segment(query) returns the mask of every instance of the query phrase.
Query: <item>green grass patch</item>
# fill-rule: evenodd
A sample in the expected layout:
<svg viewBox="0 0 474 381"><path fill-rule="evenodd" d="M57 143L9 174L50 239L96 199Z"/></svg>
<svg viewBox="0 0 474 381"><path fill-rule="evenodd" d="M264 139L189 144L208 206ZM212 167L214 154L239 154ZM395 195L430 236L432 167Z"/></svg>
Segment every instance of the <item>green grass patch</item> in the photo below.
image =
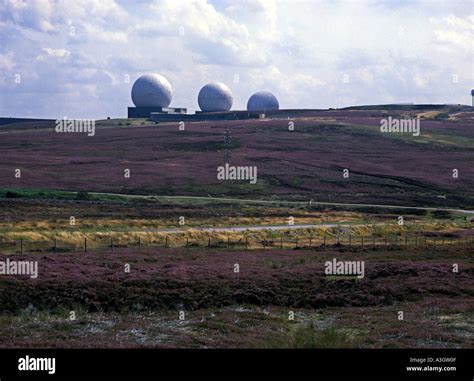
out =
<svg viewBox="0 0 474 381"><path fill-rule="evenodd" d="M312 321L309 323L304 325L300 325L290 330L287 336L270 343L270 347L303 349L326 348L347 348L356 346L360 339L361 334L355 330L342 329L338 329L334 327L322 328L317 328L315 323Z"/></svg>

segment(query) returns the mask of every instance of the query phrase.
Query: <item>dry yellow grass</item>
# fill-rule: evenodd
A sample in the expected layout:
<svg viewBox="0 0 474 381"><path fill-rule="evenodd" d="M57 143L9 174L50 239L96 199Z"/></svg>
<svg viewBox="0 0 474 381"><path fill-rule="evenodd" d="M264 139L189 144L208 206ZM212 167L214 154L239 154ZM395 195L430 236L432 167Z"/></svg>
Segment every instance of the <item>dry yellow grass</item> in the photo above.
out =
<svg viewBox="0 0 474 381"><path fill-rule="evenodd" d="M33 230L58 230L79 229L85 232L89 231L128 230L174 228L180 228L178 219L84 219L76 218L74 226L71 227L69 219L57 220L26 221L14 223L0 223L0 229L6 231L27 232ZM258 217L233 217L223 216L218 219L210 219L185 218L185 227L191 228L202 227L254 226L271 225L283 225L288 224L289 217L270 217L266 216ZM363 216L362 214L349 212L332 212L323 214L307 212L298 212L298 216L294 216L294 224L349 223L361 220Z"/></svg>
<svg viewBox="0 0 474 381"><path fill-rule="evenodd" d="M106 231L84 231L78 226L59 229L49 229L46 222L30 224L30 229L26 229L26 225L22 225L20 230L12 230L0 235L0 242L9 242L23 240L30 243L53 245L55 239L62 245L77 247L83 247L86 236L89 248L108 246L113 239L114 245L130 245L137 244L140 239L141 245L162 245L167 241L169 246L183 246L187 243L205 246L210 238L212 244L231 245L238 243L243 246L247 240L249 248L262 247L263 242L277 246L281 245L280 237L283 237L283 248L294 247L296 240L303 245L309 244L310 237L313 245L324 243L324 237L332 242L338 237L343 241L347 242L350 235L354 241L359 240L361 236L368 237L376 236L378 238L397 235L401 236L423 231L450 232L459 228L454 222L438 222L410 224L403 226L394 223L383 225L342 225L335 227L319 227L294 230L275 230L211 232L187 228L180 232L174 233L140 230L140 227L147 226L149 221L137 220L132 223L129 229L124 230L124 221L116 224L120 229L115 231L113 228L115 220L110 224L111 229Z"/></svg>
<svg viewBox="0 0 474 381"><path fill-rule="evenodd" d="M440 115L445 113L444 112L438 111L426 111L428 112L424 112L418 113L416 117L420 119L434 119ZM451 116L450 118L447 119L451 119Z"/></svg>

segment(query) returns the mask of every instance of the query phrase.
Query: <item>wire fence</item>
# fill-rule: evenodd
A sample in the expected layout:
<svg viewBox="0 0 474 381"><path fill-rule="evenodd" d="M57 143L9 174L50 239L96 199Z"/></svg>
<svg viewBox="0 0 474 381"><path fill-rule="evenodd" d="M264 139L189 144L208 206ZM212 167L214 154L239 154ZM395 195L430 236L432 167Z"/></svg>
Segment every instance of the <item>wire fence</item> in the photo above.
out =
<svg viewBox="0 0 474 381"><path fill-rule="evenodd" d="M455 236L447 237L419 235L409 236L317 236L292 237L281 235L268 239L264 239L252 237L243 237L237 238L229 236L225 239L209 236L205 239L198 239L191 237L170 235L146 239L139 237L133 240L126 240L122 238L87 235L79 242L64 241L57 239L50 241L38 241L24 240L0 241L0 254L42 253L49 252L58 253L76 251L88 252L99 251L113 251L120 248L129 248L135 250L140 250L144 248L160 247L167 248L191 247L233 249L243 249L247 250L258 249L300 249L318 247L340 246L365 248L391 246L399 247L408 246L436 246L459 245L472 245L474 241L474 236Z"/></svg>

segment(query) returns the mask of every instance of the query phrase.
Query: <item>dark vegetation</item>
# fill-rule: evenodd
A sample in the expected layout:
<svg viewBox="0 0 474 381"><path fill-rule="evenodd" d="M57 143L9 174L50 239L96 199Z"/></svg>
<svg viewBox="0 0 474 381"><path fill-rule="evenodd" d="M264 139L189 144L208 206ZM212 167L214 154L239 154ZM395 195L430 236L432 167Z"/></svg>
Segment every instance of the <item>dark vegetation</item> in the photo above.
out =
<svg viewBox="0 0 474 381"><path fill-rule="evenodd" d="M39 278L1 276L0 281L0 347L90 347L239 348L258 347L270 348L425 347L471 347L474 322L474 280L473 247L452 246L438 249L392 247L375 249L319 248L311 250L245 251L154 249L140 252L121 249L114 252L40 254L9 257L15 259L39 261ZM324 261L334 259L365 260L365 279L340 279L324 276ZM459 264L459 274L452 273L453 262ZM400 310L404 311L404 321L398 321L397 315ZM177 316L183 310L187 317L181 321ZM130 263L130 274L124 272L125 263ZM233 271L236 262L241 266L239 274ZM70 321L71 310L77 315L74 321ZM294 312L294 320L287 319L290 311Z"/></svg>
<svg viewBox="0 0 474 381"><path fill-rule="evenodd" d="M0 280L0 307L5 312L17 312L31 304L38 309L72 308L78 304L89 311L127 311L132 305L139 304L146 309L184 309L191 310L240 304L281 306L300 308L355 307L391 305L405 301L419 301L427 298L448 295L454 299L474 297L474 267L472 261L473 247L430 248L429 255L426 248L383 248L362 250L358 248L317 248L310 250L232 251L181 249L148 249L141 251L123 249L113 252L101 252L24 255L11 255L10 260L39 260L39 278L33 279L3 276ZM324 275L324 262L335 257L341 260L366 260L365 279L335 279ZM452 273L453 262L459 264L459 273ZM131 273L125 273L123 266L130 263ZM240 267L240 273L233 273L236 262Z"/></svg>

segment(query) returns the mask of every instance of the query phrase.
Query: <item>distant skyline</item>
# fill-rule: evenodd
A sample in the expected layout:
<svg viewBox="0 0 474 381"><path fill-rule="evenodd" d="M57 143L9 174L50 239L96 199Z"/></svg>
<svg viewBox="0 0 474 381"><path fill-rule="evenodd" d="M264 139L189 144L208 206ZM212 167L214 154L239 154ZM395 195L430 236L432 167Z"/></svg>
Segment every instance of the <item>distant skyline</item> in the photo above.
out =
<svg viewBox="0 0 474 381"><path fill-rule="evenodd" d="M272 1L256 0L188 1L170 0L156 1L90 0L86 1L0 0L0 116L59 118L87 118L126 117L126 108L133 105L130 94L134 80L144 73L153 72L164 75L173 87L172 107L186 107L191 111L198 109L197 96L201 87L210 81L222 81L230 87L234 96L233 109L245 109L248 98L256 91L267 90L277 95L281 108L322 108L385 103L453 103L470 104L470 91L474 86L474 1Z"/></svg>

